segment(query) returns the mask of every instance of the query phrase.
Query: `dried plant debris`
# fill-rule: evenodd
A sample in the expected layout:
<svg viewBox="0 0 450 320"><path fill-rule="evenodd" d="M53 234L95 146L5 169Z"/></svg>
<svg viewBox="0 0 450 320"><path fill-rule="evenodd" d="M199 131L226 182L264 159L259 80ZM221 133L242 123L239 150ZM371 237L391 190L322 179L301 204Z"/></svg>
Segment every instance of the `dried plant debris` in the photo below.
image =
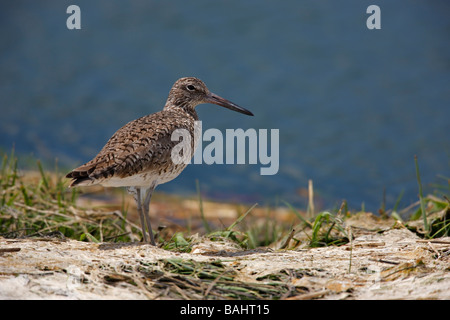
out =
<svg viewBox="0 0 450 320"><path fill-rule="evenodd" d="M201 214L193 207L193 202L179 201L183 204L176 210L176 219L163 218L166 226L158 229L156 235L159 245L155 247L141 243L141 231L128 214L128 206L122 198L113 205L106 203L99 206L80 201L78 191L67 189L67 182L58 173L52 174L45 172L39 162L37 174L21 174L17 168L17 158L4 156L0 173L0 299L118 299L256 299L260 300L345 299L450 299L450 202L447 197L427 196L404 210L384 210L380 216L365 212L351 213L344 202L339 210L305 214L289 205L284 210L246 206L230 209L213 224L215 207L202 200ZM406 221L402 219L409 212L412 218ZM153 207L157 210L160 204L156 200ZM220 212L225 212L222 204ZM196 210L197 216L190 214Z"/></svg>
<svg viewBox="0 0 450 320"><path fill-rule="evenodd" d="M20 239L0 239L0 299L58 298L75 299L113 299L119 297L126 299L327 299L450 299L450 238L442 238L438 241L425 241L405 228L357 236L352 242L340 247L334 246L292 250L242 250L242 254L184 253L170 251L138 243L101 244L67 240L40 241L34 238ZM217 245L216 252L226 252L227 246L222 250Z"/></svg>

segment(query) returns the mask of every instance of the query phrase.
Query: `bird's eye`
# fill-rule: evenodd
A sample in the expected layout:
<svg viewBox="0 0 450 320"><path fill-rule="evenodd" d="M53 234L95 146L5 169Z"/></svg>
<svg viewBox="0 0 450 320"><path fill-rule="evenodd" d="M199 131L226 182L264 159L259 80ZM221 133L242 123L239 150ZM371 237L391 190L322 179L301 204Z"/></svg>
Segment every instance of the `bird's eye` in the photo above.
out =
<svg viewBox="0 0 450 320"><path fill-rule="evenodd" d="M186 88L190 91L194 91L196 89L195 86L191 85L187 85Z"/></svg>

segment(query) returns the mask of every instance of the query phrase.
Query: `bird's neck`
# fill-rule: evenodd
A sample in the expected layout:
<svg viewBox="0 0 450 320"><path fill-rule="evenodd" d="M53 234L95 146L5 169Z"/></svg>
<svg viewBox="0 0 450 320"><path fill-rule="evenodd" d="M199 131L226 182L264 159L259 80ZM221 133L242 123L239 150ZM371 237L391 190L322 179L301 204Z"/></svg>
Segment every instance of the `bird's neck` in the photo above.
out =
<svg viewBox="0 0 450 320"><path fill-rule="evenodd" d="M177 104L169 103L169 100L164 107L163 110L166 111L171 111L179 113L184 113L187 115L191 116L195 119L193 120L198 120L198 116L195 110L195 106L191 106L187 104L181 104L183 103Z"/></svg>

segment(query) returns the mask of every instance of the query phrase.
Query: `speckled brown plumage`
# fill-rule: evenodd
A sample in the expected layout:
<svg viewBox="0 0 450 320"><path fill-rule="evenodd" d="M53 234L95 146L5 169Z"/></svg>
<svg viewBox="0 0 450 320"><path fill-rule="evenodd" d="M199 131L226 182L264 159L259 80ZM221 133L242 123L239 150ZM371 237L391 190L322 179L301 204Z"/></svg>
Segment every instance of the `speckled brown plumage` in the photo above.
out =
<svg viewBox="0 0 450 320"><path fill-rule="evenodd" d="M152 191L159 184L167 182L178 176L187 164L175 164L171 158L172 148L180 142L171 140L173 132L177 129L186 129L191 135L191 155L193 155L194 142L194 124L198 118L195 108L198 104L207 103L213 103L244 114L253 115L251 112L237 105L210 92L204 83L196 78L188 77L177 80L170 91L168 98L163 110L137 119L126 124L113 135L94 159L68 173L66 177L72 179L69 187L92 185L97 184L116 187L125 186L134 195L137 202L143 229L144 241L148 241L145 232L144 217L146 220L152 244L154 244L153 236L148 215L148 208Z"/></svg>
<svg viewBox="0 0 450 320"><path fill-rule="evenodd" d="M171 150L178 141L171 141L172 132L178 129L186 129L192 133L194 129L194 121L199 119L195 112L189 113L181 111L166 110L139 118L126 124L113 135L94 159L70 172L66 177L74 179L70 186L82 185L101 184L108 186L110 180L115 177L124 180L124 184L116 186L134 186L126 184L126 178L141 173L147 173L151 175L156 175L164 170L169 171L175 169L171 159ZM140 186L145 187L150 184L143 180Z"/></svg>

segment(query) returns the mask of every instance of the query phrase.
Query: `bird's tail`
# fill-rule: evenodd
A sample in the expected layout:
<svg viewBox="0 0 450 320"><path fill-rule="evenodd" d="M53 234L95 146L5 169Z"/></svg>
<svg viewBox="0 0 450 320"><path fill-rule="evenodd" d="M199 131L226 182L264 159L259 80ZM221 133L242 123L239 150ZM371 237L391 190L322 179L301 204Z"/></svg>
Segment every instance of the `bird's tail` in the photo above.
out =
<svg viewBox="0 0 450 320"><path fill-rule="evenodd" d="M92 165L85 164L73 170L66 175L66 178L72 179L71 183L70 183L69 187L82 186L87 186L92 185L97 183L95 178L91 177L91 173L95 170L95 166L90 166Z"/></svg>

